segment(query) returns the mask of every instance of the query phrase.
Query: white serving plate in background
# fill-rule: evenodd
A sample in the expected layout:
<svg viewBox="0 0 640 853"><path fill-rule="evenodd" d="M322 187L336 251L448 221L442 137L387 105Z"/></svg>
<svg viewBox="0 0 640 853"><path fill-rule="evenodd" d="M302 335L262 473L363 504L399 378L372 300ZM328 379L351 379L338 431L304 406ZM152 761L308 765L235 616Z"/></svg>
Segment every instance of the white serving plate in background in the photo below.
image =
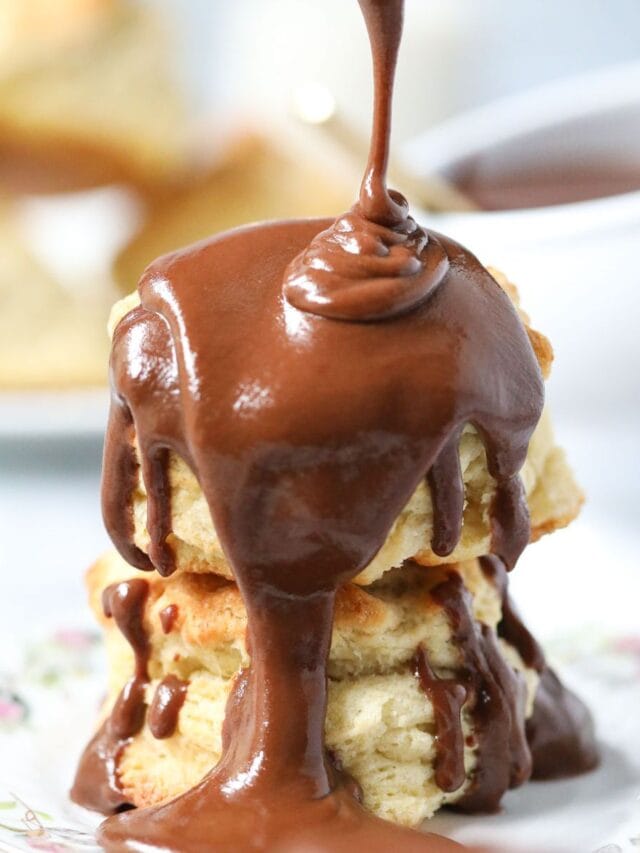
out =
<svg viewBox="0 0 640 853"><path fill-rule="evenodd" d="M532 316L533 325L549 336L558 356L549 388L555 412L562 418L635 419L640 411L640 191L591 201L535 209L433 215L418 213L417 219L468 246L483 262L500 268L518 285L525 310ZM616 126L607 124L612 107L631 111L640 133L640 63L636 62L548 85L543 88L504 99L451 120L419 136L403 148L403 159L417 175L447 174L468 157L511 141L515 149L520 140L525 148L528 133L536 137L536 154L544 161L546 135L550 146L556 146L564 124L589 117L593 130L580 135L580 152L596 155L603 149L619 151L621 157L640 159L639 137L628 138L628 123L623 136L616 137Z"/></svg>

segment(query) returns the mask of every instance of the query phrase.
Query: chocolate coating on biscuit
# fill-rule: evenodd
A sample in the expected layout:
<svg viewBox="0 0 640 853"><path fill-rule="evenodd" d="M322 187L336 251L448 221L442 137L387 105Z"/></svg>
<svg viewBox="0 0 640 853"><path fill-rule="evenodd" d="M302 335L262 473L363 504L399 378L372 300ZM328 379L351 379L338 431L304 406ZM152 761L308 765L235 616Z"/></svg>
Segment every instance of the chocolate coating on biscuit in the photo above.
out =
<svg viewBox="0 0 640 853"><path fill-rule="evenodd" d="M158 739L165 739L172 736L176 730L180 711L186 699L188 688L188 683L171 674L161 680L156 689L149 709L148 720L149 728L154 737Z"/></svg>
<svg viewBox="0 0 640 853"><path fill-rule="evenodd" d="M176 620L178 616L178 608L176 604L171 604L161 610L159 614L159 618L164 635L171 633L175 626Z"/></svg>
<svg viewBox="0 0 640 853"><path fill-rule="evenodd" d="M540 682L536 694L532 716L526 722L526 734L532 757L532 778L542 780L565 778L588 772L598 765L600 758L592 715L582 701L571 691L564 686L545 658L542 648L523 622L509 593L507 572L499 559L492 555L481 559L481 566L486 576L493 580L502 596L502 619L498 626L498 635L515 647L526 666L534 669L540 674Z"/></svg>
<svg viewBox="0 0 640 853"><path fill-rule="evenodd" d="M132 806L122 792L118 776L118 763L123 750L132 737L140 731L144 723L146 710L145 691L148 679L149 644L144 625L144 610L149 590L147 581L135 578L106 587L101 597L106 618L113 618L134 653L134 672L119 694L111 712L88 745L82 755L71 792L71 798L81 806L106 814L112 814Z"/></svg>
<svg viewBox="0 0 640 853"><path fill-rule="evenodd" d="M221 761L197 787L168 804L112 818L101 827L98 840L106 850L202 850L435 851L457 849L455 844L387 825L364 811L325 754L323 726L327 700L326 667L336 589L368 566L421 480L429 479L435 504L434 551L450 554L460 536L463 500L457 448L461 427L472 422L485 442L488 467L497 487L492 512L493 550L512 568L529 538L528 514L519 473L543 404L543 380L526 333L508 297L472 254L451 240L419 227L409 216L405 200L386 188L392 82L402 25L403 0L360 0L372 44L375 78L375 114L370 157L357 206L341 220L292 221L257 225L224 234L164 257L150 266L139 284L141 304L116 327L111 361L112 403L104 463L103 506L106 528L130 564L169 575L174 570L168 454L179 454L194 470L247 609L250 666L238 675L227 708ZM137 437L147 500L148 555L134 545L131 501L135 464L131 432ZM525 761L508 761L510 782L527 775ZM486 636L492 674L499 654ZM505 739L518 758L521 747L510 730ZM452 618L463 631L463 617L451 607Z"/></svg>

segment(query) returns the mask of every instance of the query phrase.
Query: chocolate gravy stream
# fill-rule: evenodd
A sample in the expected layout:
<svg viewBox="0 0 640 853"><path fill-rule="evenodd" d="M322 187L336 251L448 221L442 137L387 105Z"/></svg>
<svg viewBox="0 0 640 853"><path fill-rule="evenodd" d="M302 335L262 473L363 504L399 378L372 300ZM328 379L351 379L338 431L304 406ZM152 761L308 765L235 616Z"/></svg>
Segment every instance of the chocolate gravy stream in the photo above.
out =
<svg viewBox="0 0 640 853"><path fill-rule="evenodd" d="M144 579L131 579L108 587L104 590L102 599L105 616L113 619L133 650L135 658L134 674L122 689L111 712L83 753L71 792L71 798L78 804L90 809L109 814L130 806L119 785L117 773L118 760L122 751L128 742L143 727L146 707L144 695L148 677L149 646L143 623L145 601L148 595L149 585Z"/></svg>
<svg viewBox="0 0 640 853"><path fill-rule="evenodd" d="M485 576L492 581L497 588L501 596L502 616L498 628L498 635L516 648L525 665L540 673L545 669L546 665L544 654L538 642L525 625L522 620L509 593L507 572L504 564L498 557L492 555L483 557L480 561L481 568Z"/></svg>
<svg viewBox="0 0 640 853"><path fill-rule="evenodd" d="M432 471L438 553L451 551L460 532L462 507L460 478L446 485L462 425L473 422L485 441L489 469L496 482L493 521L493 547L511 567L529 539L528 514L518 473L542 408L543 382L531 345L510 300L477 260L455 242L417 227L400 195L386 191L391 86L402 22L401 0L361 0L374 55L376 102L372 154L359 204L333 226L330 220L280 222L238 229L168 256L149 266L139 286L141 304L116 327L111 360L112 406L104 463L103 508L107 530L127 560L144 569L150 562L132 543L132 423L138 440L147 495L151 561L164 576L173 570L167 450L183 457L196 474L246 606L251 666L237 677L228 705L222 759L200 785L168 804L111 818L100 828L99 841L107 850L240 851L249 849L337 851L433 851L457 849L453 843L390 826L364 811L326 758L323 735L327 696L326 666L336 589L359 573L375 555L418 484Z"/></svg>
<svg viewBox="0 0 640 853"><path fill-rule="evenodd" d="M284 292L288 301L299 309L330 318L355 321L369 321L392 317L411 309L427 298L441 282L448 268L448 258L437 238L419 227L409 214L407 201L399 192L387 190L386 178L390 143L393 84L402 30L404 0L359 0L365 19L371 43L374 74L374 112L370 151L357 205L312 239L309 245L291 261L285 274Z"/></svg>

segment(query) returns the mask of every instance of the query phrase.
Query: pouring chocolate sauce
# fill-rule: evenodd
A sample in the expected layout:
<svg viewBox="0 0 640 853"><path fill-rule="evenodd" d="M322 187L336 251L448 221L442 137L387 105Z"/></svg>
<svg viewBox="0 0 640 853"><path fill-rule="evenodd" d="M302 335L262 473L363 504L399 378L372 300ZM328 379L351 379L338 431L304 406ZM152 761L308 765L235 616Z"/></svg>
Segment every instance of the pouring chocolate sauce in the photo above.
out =
<svg viewBox="0 0 640 853"><path fill-rule="evenodd" d="M366 812L326 753L323 731L327 699L326 667L336 590L368 565L421 480L428 478L435 505L434 551L449 555L460 537L464 493L458 457L459 436L464 425L473 422L485 442L489 469L496 483L492 549L511 569L529 539L529 520L519 472L543 407L543 381L527 335L509 299L475 257L453 241L420 228L409 215L406 199L386 187L393 77L402 28L403 0L359 0L371 39L375 76L375 108L371 152L357 205L341 219L267 223L225 233L158 260L147 269L139 285L141 302L115 330L111 363L112 403L104 458L103 508L106 527L118 549L132 565L169 576L176 566L171 544L169 453L179 454L196 472L221 543L247 607L250 665L237 676L227 705L221 761L195 788L165 805L113 815L99 829L99 842L107 851L319 851L420 851L430 853L459 849L453 842L390 825ZM95 753L84 757L74 791L77 800L111 814L126 802L113 797L113 774L103 804L96 805L101 760ZM136 435L148 502L149 554L134 545L131 494L140 471L132 437ZM522 758L498 787L524 781L531 761L522 731L508 733ZM159 729L162 736L175 722L182 690L175 684L153 706L173 709ZM490 660L485 675L503 709L519 699L506 696ZM440 592L465 632L464 614L453 601L461 592L454 581ZM454 760L440 774L450 787L463 781ZM420 675L426 689L436 688L424 663ZM464 694L451 688L452 704L459 713ZM475 656L494 654L479 637ZM473 790L495 791L495 779ZM492 731L491 708L483 730Z"/></svg>

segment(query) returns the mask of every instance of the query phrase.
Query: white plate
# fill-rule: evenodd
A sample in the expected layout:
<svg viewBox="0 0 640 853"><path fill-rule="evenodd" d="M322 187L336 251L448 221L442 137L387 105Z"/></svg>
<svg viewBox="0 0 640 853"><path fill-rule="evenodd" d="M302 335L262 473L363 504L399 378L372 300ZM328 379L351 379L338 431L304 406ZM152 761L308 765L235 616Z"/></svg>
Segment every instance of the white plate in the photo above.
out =
<svg viewBox="0 0 640 853"><path fill-rule="evenodd" d="M524 851L579 853L633 851L640 845L640 742L637 737L637 710L640 706L640 637L593 637L587 654L581 654L573 641L556 644L554 654L565 661L562 673L586 698L596 715L604 759L600 768L592 774L570 781L530 784L506 797L502 814L495 816L463 817L450 813L433 819L428 828L464 842L492 844L509 853ZM24 649L21 663L8 664L20 676L5 675L0 687L0 756L0 851L41 849L55 853L96 849L92 833L101 819L72 805L66 797L77 757L94 724L96 711L104 689L101 648L94 633L67 630L46 637L40 644Z"/></svg>

